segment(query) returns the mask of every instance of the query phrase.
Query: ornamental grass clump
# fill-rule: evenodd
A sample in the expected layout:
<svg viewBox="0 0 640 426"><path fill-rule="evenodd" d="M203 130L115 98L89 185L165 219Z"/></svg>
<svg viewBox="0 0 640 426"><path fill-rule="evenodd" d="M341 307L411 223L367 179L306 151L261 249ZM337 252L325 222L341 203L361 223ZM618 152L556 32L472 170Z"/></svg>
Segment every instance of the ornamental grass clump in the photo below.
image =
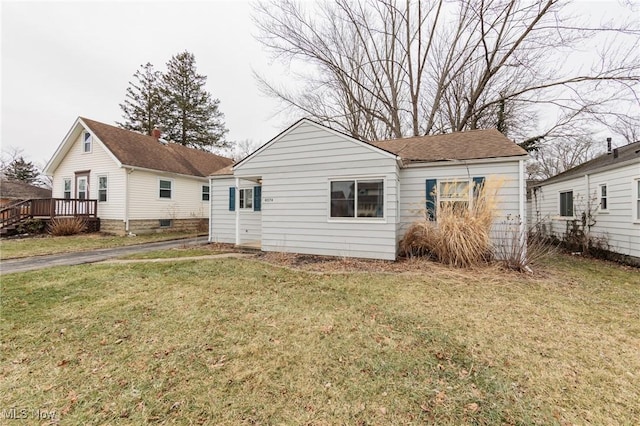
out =
<svg viewBox="0 0 640 426"><path fill-rule="evenodd" d="M470 207L468 201L450 201L443 196L454 193L454 188L461 188L460 184L456 182L444 185L440 190L440 194L435 194L436 215L437 221L431 220L421 220L413 223L409 228L400 243L400 251L403 256L427 256L447 265L459 267L468 267L491 260L493 256L493 248L490 234L498 202L497 193L503 182L498 179L487 179L483 185L478 185L470 190L473 195ZM463 185L462 188L469 194L469 188Z"/></svg>
<svg viewBox="0 0 640 426"><path fill-rule="evenodd" d="M48 227L49 233L54 236L66 236L75 235L86 231L88 226L87 219L80 217L63 217L59 218L55 218L50 221Z"/></svg>

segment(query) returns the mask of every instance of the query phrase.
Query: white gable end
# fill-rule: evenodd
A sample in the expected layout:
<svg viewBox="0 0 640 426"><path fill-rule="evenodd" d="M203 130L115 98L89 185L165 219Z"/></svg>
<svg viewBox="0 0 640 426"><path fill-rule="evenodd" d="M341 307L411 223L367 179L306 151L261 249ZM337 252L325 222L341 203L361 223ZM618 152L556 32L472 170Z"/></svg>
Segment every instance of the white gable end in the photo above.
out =
<svg viewBox="0 0 640 426"><path fill-rule="evenodd" d="M360 157L367 158L386 158L397 159L396 155L338 132L307 119L303 119L298 122L280 134L234 166L233 171L245 174L252 170L268 165L277 166L293 165L293 159L297 162L302 159L308 164L327 163L332 161L341 162L346 160L357 161ZM339 154L338 158L330 153Z"/></svg>

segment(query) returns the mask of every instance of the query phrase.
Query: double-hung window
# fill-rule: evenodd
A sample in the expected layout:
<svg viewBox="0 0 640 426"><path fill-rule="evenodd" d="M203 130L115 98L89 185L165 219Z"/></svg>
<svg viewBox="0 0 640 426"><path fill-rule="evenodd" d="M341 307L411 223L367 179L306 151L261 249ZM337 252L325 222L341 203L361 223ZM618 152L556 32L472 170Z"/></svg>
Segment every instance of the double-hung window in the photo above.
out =
<svg viewBox="0 0 640 426"><path fill-rule="evenodd" d="M98 179L99 184L98 193L98 201L101 202L106 202L107 200L107 190L108 184L107 177L105 176L99 176Z"/></svg>
<svg viewBox="0 0 640 426"><path fill-rule="evenodd" d="M607 211L608 209L608 204L607 185L602 183L599 187L599 203L600 211Z"/></svg>
<svg viewBox="0 0 640 426"><path fill-rule="evenodd" d="M384 218L384 181L381 179L356 179L354 180L335 180L330 182L330 218Z"/></svg>
<svg viewBox="0 0 640 426"><path fill-rule="evenodd" d="M439 208L444 209L449 208L461 212L469 209L470 191L469 180L445 180L443 181L438 181L439 187Z"/></svg>
<svg viewBox="0 0 640 426"><path fill-rule="evenodd" d="M91 152L92 148L92 137L90 133L88 132L84 132L83 137L83 152L87 153Z"/></svg>
<svg viewBox="0 0 640 426"><path fill-rule="evenodd" d="M201 196L202 201L209 201L210 199L210 189L209 185L202 185L202 189Z"/></svg>
<svg viewBox="0 0 640 426"><path fill-rule="evenodd" d="M637 222L640 221L640 179L636 179L634 182L634 186L633 190L634 194L635 214L634 220Z"/></svg>
<svg viewBox="0 0 640 426"><path fill-rule="evenodd" d="M71 179L67 178L65 179L64 180L64 187L63 198L66 199L71 199Z"/></svg>
<svg viewBox="0 0 640 426"><path fill-rule="evenodd" d="M559 196L560 198L559 202L560 210L560 216L565 217L573 217L574 213L573 204L573 191L563 191L565 192L560 192Z"/></svg>
<svg viewBox="0 0 640 426"><path fill-rule="evenodd" d="M253 209L253 188L243 188L239 190L240 199L239 200L239 208L242 209Z"/></svg>
<svg viewBox="0 0 640 426"><path fill-rule="evenodd" d="M159 198L164 199L171 199L172 197L172 180L160 179L159 182Z"/></svg>

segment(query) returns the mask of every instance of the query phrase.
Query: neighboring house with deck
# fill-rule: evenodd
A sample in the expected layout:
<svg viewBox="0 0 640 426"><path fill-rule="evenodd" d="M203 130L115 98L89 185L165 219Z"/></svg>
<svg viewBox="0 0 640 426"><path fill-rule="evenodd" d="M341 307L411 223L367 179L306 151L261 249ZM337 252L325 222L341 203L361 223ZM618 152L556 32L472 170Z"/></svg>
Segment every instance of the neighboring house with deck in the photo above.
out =
<svg viewBox="0 0 640 426"><path fill-rule="evenodd" d="M613 149L608 149L607 153L534 185L532 193L532 212L535 216L534 222L540 223L539 229L544 233L563 239L574 229L574 224L581 225L584 217L589 237L608 246L609 251L626 257L626 261L640 265L640 141Z"/></svg>
<svg viewBox="0 0 640 426"><path fill-rule="evenodd" d="M232 163L231 159L163 140L158 132L151 136L140 134L79 116L45 168L44 173L52 178L53 197L62 199L97 200L97 215L100 219L102 231L120 234L130 232L135 233L156 232L168 230L206 229L210 196L208 176Z"/></svg>
<svg viewBox="0 0 640 426"><path fill-rule="evenodd" d="M4 178L0 178L0 208L10 204L30 199L40 199L51 198L52 193L51 189L35 186L21 181L11 180Z"/></svg>
<svg viewBox="0 0 640 426"><path fill-rule="evenodd" d="M212 174L209 237L210 241L258 247L265 251L271 251L396 260L398 243L410 224L425 217L425 212L437 221L438 204L448 202L472 204L474 187L492 176L503 181L495 228L508 221L517 221L519 236L523 236L525 213L524 162L528 157L525 151L496 130L482 130L375 142L371 143L354 138L307 119L302 119L242 160ZM494 232L494 240L501 239L500 232Z"/></svg>

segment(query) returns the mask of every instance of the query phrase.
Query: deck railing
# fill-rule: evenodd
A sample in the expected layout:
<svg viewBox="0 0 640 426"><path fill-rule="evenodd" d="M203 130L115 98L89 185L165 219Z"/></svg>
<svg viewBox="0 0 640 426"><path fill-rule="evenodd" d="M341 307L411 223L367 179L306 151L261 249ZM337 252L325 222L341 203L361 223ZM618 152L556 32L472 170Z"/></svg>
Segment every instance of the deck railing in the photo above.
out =
<svg viewBox="0 0 640 426"><path fill-rule="evenodd" d="M40 218L71 217L81 216L82 217L97 217L97 200L83 199L50 198L48 199L32 199L20 202L0 210L0 227L5 227L17 223L28 218Z"/></svg>

